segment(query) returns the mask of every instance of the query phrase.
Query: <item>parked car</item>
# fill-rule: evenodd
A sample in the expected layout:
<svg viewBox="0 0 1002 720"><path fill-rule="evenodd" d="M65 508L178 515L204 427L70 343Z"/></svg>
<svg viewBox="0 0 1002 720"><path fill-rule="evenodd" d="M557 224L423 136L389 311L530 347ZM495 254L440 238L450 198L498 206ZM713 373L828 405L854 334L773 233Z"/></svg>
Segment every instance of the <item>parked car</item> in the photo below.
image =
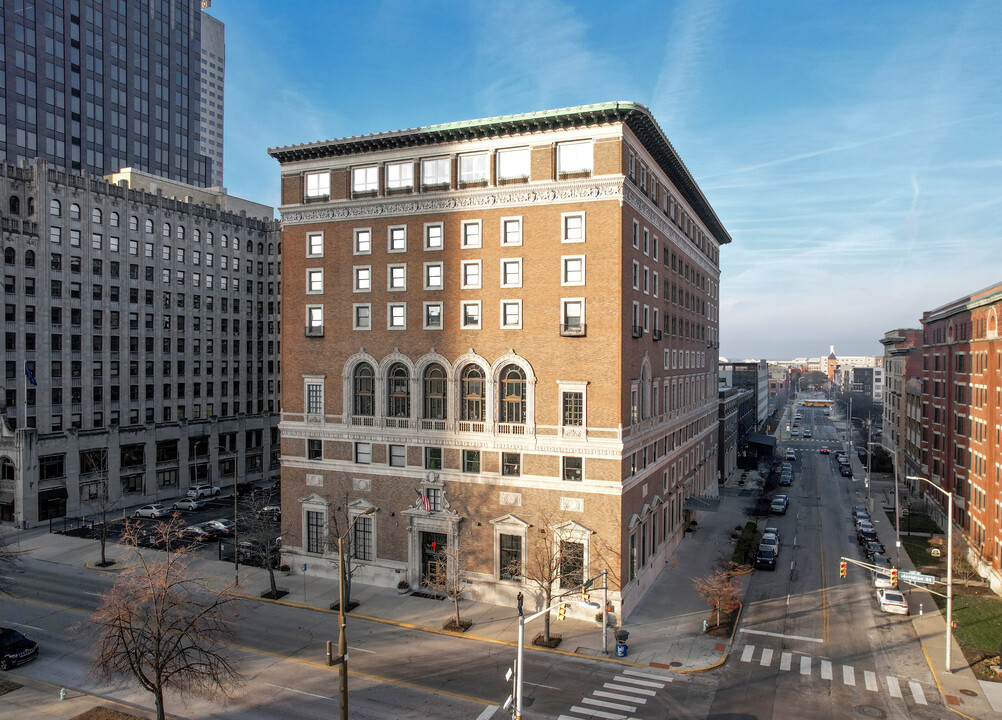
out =
<svg viewBox="0 0 1002 720"><path fill-rule="evenodd" d="M909 609L907 602L903 594L899 591L885 588L877 588L876 593L881 612L908 615Z"/></svg>
<svg viewBox="0 0 1002 720"><path fill-rule="evenodd" d="M855 525L857 532L859 532L865 529L876 530L871 520L868 516L864 515L858 515L856 518Z"/></svg>
<svg viewBox="0 0 1002 720"><path fill-rule="evenodd" d="M862 505L855 505L850 508L850 517L855 517L859 513L868 513L866 506Z"/></svg>
<svg viewBox="0 0 1002 720"><path fill-rule="evenodd" d="M800 435L800 429L796 427L794 427L791 433L792 437L799 437Z"/></svg>
<svg viewBox="0 0 1002 720"><path fill-rule="evenodd" d="M778 528L771 526L767 526L763 531L763 535L771 534L776 536L777 540L781 540L781 534Z"/></svg>
<svg viewBox="0 0 1002 720"><path fill-rule="evenodd" d="M858 541L861 546L868 542L874 541L878 541L878 535L871 525L870 528L863 528L858 531Z"/></svg>
<svg viewBox="0 0 1002 720"><path fill-rule="evenodd" d="M15 666L26 663L38 656L39 650L37 643L31 640L15 630L8 628L0 628L0 670L6 671Z"/></svg>
<svg viewBox="0 0 1002 720"><path fill-rule="evenodd" d="M886 556L886 551L883 545L878 541L869 541L863 547L864 553L866 554L868 561L872 562L875 556L880 555Z"/></svg>
<svg viewBox="0 0 1002 720"><path fill-rule="evenodd" d="M148 524L141 528L137 536L137 545L145 547L151 547L159 549L163 549L166 543L176 544L178 540L181 536L180 529L175 526L168 528L165 533L165 527L169 524L161 522L160 523Z"/></svg>
<svg viewBox="0 0 1002 720"><path fill-rule="evenodd" d="M202 542L213 540L218 535L213 529L207 526L207 522L202 524L192 525L183 528L180 532L181 537Z"/></svg>
<svg viewBox="0 0 1002 720"><path fill-rule="evenodd" d="M760 542L760 546L767 547L772 547L778 550L780 545L779 537L777 535L770 533L764 533Z"/></svg>
<svg viewBox="0 0 1002 720"><path fill-rule="evenodd" d="M255 513L258 518L275 521L279 521L281 518L281 508L277 505L270 505L259 508Z"/></svg>
<svg viewBox="0 0 1002 720"><path fill-rule="evenodd" d="M210 529L216 531L217 534L225 536L229 536L233 535L235 525L232 520L224 519L216 519L206 522L205 525Z"/></svg>
<svg viewBox="0 0 1002 720"><path fill-rule="evenodd" d="M790 486L792 483L792 474L782 474L779 481L779 486Z"/></svg>
<svg viewBox="0 0 1002 720"><path fill-rule="evenodd" d="M778 558L778 548L769 546L760 545L758 553L755 560L755 569L762 569L775 570Z"/></svg>
<svg viewBox="0 0 1002 720"><path fill-rule="evenodd" d="M205 507L205 501L201 499L186 497L177 501L172 505L172 509L177 510L196 511Z"/></svg>
<svg viewBox="0 0 1002 720"><path fill-rule="evenodd" d="M785 456L786 460L792 461L796 461L796 452L792 449L786 449Z"/></svg>
<svg viewBox="0 0 1002 720"><path fill-rule="evenodd" d="M869 514L865 511L857 511L853 517L854 525L858 528L859 524L863 522L872 522Z"/></svg>
<svg viewBox="0 0 1002 720"><path fill-rule="evenodd" d="M770 511L775 514L785 514L788 508L788 498L784 495L774 497L771 504Z"/></svg>
<svg viewBox="0 0 1002 720"><path fill-rule="evenodd" d="M896 583L891 581L891 575L890 571L892 568L890 561L886 556L876 556L872 562L878 567L873 573L874 588L891 588L896 587Z"/></svg>
<svg viewBox="0 0 1002 720"><path fill-rule="evenodd" d="M221 491L219 487L211 485L203 484L193 486L188 489L187 496L196 498L211 497L219 495Z"/></svg>
<svg viewBox="0 0 1002 720"><path fill-rule="evenodd" d="M841 464L840 467L840 473L842 477L852 478L853 474L850 464Z"/></svg>
<svg viewBox="0 0 1002 720"><path fill-rule="evenodd" d="M166 517L170 515L170 510L162 504L157 503L145 505L135 511L134 517L157 518Z"/></svg>

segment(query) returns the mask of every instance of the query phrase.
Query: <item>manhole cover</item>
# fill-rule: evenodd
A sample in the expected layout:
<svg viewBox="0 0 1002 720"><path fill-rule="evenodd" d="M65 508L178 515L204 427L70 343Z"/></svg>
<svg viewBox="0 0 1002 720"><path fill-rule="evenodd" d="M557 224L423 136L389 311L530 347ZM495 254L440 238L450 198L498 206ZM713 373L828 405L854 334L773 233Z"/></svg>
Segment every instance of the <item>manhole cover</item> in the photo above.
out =
<svg viewBox="0 0 1002 720"><path fill-rule="evenodd" d="M682 665L683 664L679 661L673 661L668 664L672 667L678 667Z"/></svg>
<svg viewBox="0 0 1002 720"><path fill-rule="evenodd" d="M877 718L887 718L887 713L880 708L873 706L862 705L854 707L856 714L866 717Z"/></svg>
<svg viewBox="0 0 1002 720"><path fill-rule="evenodd" d="M974 691L969 689L963 688L965 689L960 689L960 693L970 697L977 697L977 693Z"/></svg>

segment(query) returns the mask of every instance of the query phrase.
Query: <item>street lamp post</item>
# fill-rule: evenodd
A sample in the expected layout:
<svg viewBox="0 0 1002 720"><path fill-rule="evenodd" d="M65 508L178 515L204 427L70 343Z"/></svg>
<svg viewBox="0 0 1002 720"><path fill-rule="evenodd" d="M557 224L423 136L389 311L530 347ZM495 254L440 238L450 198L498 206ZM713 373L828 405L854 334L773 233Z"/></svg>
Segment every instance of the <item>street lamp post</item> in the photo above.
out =
<svg viewBox="0 0 1002 720"><path fill-rule="evenodd" d="M233 543L234 565L235 586L239 586L239 570L238 547L238 496L236 468L234 466L233 479L233 521L234 525L233 532ZM230 450L222 446L215 446L216 450L229 454ZM210 474L211 472L211 458L210 460ZM209 479L211 485L211 473ZM220 478L222 477L220 472Z"/></svg>
<svg viewBox="0 0 1002 720"><path fill-rule="evenodd" d="M953 493L948 491L926 478L909 475L906 479L910 481L918 481L920 485L923 481L942 494L947 496L948 502L948 515L947 522L948 526L947 541L948 546L947 559L947 589L946 593L947 607L945 662L947 672L952 673L951 662L952 652L952 577L953 555L952 530L953 522Z"/></svg>
<svg viewBox="0 0 1002 720"><path fill-rule="evenodd" d="M346 563L343 544L344 539L351 531L353 526L360 516L373 514L377 508L370 506L360 512L348 525L344 533L338 536L339 594L338 613L339 635L338 639L339 667L340 713L341 720L348 720L348 681L347 670L348 650L346 634L345 605L346 599L345 595L346 575L345 567Z"/></svg>

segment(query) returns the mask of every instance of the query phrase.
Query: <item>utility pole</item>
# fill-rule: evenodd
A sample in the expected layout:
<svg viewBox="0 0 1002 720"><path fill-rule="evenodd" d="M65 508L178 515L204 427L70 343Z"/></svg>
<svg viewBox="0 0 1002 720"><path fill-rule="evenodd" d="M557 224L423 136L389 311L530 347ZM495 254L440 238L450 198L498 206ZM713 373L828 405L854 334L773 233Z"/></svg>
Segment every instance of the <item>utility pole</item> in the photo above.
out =
<svg viewBox="0 0 1002 720"><path fill-rule="evenodd" d="M868 412L868 419L867 458L866 477L867 503L869 507L869 512L873 512L871 492L870 485L871 485L872 439L872 415Z"/></svg>

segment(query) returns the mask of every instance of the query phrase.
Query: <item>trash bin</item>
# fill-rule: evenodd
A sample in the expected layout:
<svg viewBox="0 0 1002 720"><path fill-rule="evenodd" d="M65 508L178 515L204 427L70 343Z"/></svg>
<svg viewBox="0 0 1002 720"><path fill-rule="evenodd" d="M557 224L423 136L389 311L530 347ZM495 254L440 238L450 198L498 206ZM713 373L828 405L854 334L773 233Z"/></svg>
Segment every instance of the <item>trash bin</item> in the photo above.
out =
<svg viewBox="0 0 1002 720"><path fill-rule="evenodd" d="M617 641L615 644L615 656L619 658L623 658L627 657L628 653L628 646L626 643Z"/></svg>

